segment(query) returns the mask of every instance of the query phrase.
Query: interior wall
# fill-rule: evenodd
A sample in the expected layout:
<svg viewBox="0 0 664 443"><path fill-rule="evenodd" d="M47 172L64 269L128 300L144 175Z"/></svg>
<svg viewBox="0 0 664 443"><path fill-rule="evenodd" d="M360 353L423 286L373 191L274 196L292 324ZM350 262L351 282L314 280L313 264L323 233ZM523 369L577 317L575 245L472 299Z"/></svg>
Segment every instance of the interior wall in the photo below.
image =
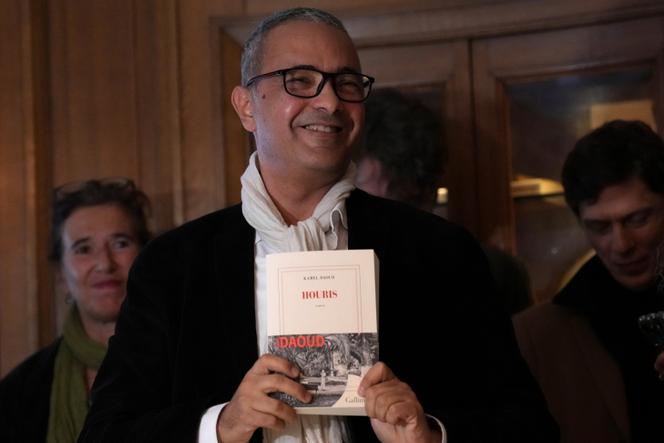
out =
<svg viewBox="0 0 664 443"><path fill-rule="evenodd" d="M660 5L654 0L541 1L491 0L317 0L0 0L0 231L0 375L55 336L65 308L62 294L55 294L46 257L51 187L73 180L122 175L134 179L152 198L155 231L160 232L238 200L237 180L247 154L246 138L234 136L238 123L229 105L228 94L237 80L239 44L255 20L274 10L307 3L340 15L361 47L386 46L403 42L441 41L559 26L570 26L594 15L603 20L647 14Z"/></svg>
<svg viewBox="0 0 664 443"><path fill-rule="evenodd" d="M28 351L50 336L36 326L41 323L48 329L52 326L52 306L49 297L42 297L50 283L45 257L45 234L40 227L44 214L45 190L49 175L45 167L49 159L47 141L47 96L43 88L46 78L44 74L47 63L43 48L44 36L43 31L44 1L1 0L0 6L0 252L0 376L22 359Z"/></svg>

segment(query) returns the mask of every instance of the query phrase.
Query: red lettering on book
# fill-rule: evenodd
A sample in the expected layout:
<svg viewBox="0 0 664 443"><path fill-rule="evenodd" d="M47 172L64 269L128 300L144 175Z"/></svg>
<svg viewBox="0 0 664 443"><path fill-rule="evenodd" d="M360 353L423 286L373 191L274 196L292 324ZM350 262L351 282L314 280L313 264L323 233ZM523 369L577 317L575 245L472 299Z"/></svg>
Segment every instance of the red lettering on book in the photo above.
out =
<svg viewBox="0 0 664 443"><path fill-rule="evenodd" d="M302 299L311 299L332 298L337 298L338 294L337 290L331 289L333 290L308 290L302 291Z"/></svg>
<svg viewBox="0 0 664 443"><path fill-rule="evenodd" d="M297 336L281 336L277 337L275 341L275 345L279 348L294 348L317 347L323 347L325 344L325 338L321 335L301 335Z"/></svg>

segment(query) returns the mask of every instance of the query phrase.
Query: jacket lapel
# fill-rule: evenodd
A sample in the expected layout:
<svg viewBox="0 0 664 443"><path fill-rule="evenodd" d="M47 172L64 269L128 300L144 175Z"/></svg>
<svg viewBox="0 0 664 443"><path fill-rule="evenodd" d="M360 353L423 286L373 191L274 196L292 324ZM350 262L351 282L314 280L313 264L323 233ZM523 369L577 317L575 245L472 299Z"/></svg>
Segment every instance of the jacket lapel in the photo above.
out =
<svg viewBox="0 0 664 443"><path fill-rule="evenodd" d="M378 214L372 210L372 198L363 191L357 189L352 191L349 197L346 201L346 205L348 224L348 235L349 249L374 249L378 257L384 257L386 253L386 248L389 242L385 241L389 234L387 226Z"/></svg>
<svg viewBox="0 0 664 443"><path fill-rule="evenodd" d="M231 222L220 227L215 246L215 269L219 291L219 295L223 336L226 348L219 351L227 355L229 364L234 370L236 380L238 384L258 357L255 311L254 304L254 250L255 230L245 221L239 205L231 209Z"/></svg>
<svg viewBox="0 0 664 443"><path fill-rule="evenodd" d="M599 341L587 322L581 317L573 316L570 320L572 331L581 351L582 358L586 366L596 381L597 391L607 407L619 430L624 441L628 441L629 433L628 412L626 408L627 403L625 397L624 386L619 368Z"/></svg>

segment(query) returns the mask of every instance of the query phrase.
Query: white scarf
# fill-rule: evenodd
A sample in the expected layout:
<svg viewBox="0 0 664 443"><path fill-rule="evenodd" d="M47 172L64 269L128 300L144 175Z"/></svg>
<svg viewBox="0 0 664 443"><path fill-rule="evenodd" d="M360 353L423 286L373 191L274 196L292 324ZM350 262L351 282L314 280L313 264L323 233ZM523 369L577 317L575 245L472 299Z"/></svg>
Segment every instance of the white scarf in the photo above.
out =
<svg viewBox="0 0 664 443"><path fill-rule="evenodd" d="M249 164L241 179L242 188L241 193L243 215L250 225L256 230L262 241L266 242L269 249L278 252L336 249L338 240L337 235L326 235L332 226L332 218L354 188L355 166L351 163L344 177L329 190L316 207L311 217L294 225L288 226L268 194L256 165L256 152L250 156ZM334 443L348 440L343 418L334 416L298 415L297 420L280 431L264 429L264 441L274 443L293 443L297 442L318 443Z"/></svg>
<svg viewBox="0 0 664 443"><path fill-rule="evenodd" d="M354 163L350 164L346 174L325 195L316 207L311 217L294 225L288 226L268 194L256 165L256 152L250 156L249 165L241 178L242 188L241 192L242 208L243 215L248 222L260 235L262 240L268 244L271 250L282 252L337 249L334 235L332 244L326 237L326 233L330 230L334 209L344 202L350 193L355 187L354 182L356 169Z"/></svg>

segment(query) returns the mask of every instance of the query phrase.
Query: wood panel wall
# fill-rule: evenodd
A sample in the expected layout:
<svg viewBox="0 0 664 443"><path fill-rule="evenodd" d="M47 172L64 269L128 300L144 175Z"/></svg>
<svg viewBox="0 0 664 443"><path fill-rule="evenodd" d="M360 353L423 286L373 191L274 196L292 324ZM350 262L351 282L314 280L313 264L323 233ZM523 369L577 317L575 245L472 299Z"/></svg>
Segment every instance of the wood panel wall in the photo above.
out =
<svg viewBox="0 0 664 443"><path fill-rule="evenodd" d="M175 0L126 0L120 1L50 0L48 4L51 96L52 100L53 151L53 183L57 185L74 180L108 176L126 176L134 179L152 198L156 231L161 231L181 222L181 191L179 139L178 84Z"/></svg>
<svg viewBox="0 0 664 443"><path fill-rule="evenodd" d="M49 275L46 259L46 232L43 228L49 179L48 96L46 89L48 63L45 49L44 21L45 3L41 1L3 0L0 4L0 250L0 375L21 360L25 354L52 336L53 317L51 299L48 295ZM45 328L37 328L40 323Z"/></svg>
<svg viewBox="0 0 664 443"><path fill-rule="evenodd" d="M177 20L175 0L0 0L0 234L0 376L29 354L52 340L66 308L63 295L55 293L51 280L51 268L47 260L50 195L52 187L66 182L97 177L126 176L135 180L150 196L153 206L153 230L160 232L183 222L183 193L180 144L180 117L178 97Z"/></svg>
<svg viewBox="0 0 664 443"><path fill-rule="evenodd" d="M530 1L520 0L364 0L320 0L316 1L268 0L0 0L0 376L55 335L63 309L62 296L53 292L46 255L50 188L72 180L120 175L134 178L153 200L154 228L158 232L239 200L238 181L249 150L229 105L228 94L239 79L238 66L239 46L256 19L276 9L307 3L336 13L347 23L350 32L362 48L458 39L572 25L591 20L607 20L648 14L662 6L657 0Z"/></svg>

